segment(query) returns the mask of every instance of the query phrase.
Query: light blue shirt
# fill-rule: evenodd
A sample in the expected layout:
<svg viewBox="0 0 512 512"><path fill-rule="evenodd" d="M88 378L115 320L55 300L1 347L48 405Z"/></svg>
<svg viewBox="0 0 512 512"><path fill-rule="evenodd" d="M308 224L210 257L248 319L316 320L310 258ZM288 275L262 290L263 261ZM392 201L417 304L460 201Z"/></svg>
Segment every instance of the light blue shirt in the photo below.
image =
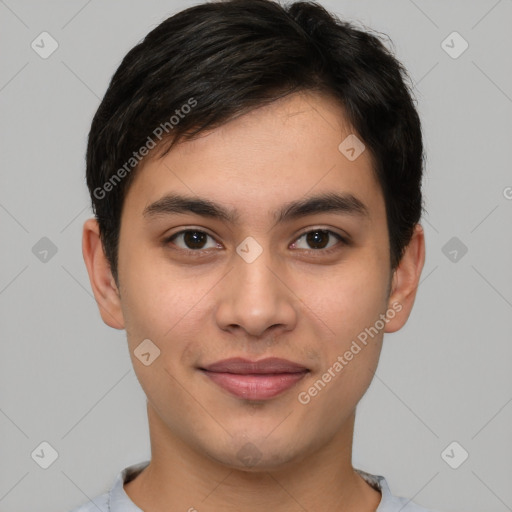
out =
<svg viewBox="0 0 512 512"><path fill-rule="evenodd" d="M117 476L112 487L109 492L97 497L85 504L76 508L72 512L144 512L133 503L124 490L123 485L136 477L150 462L146 461L128 467L121 471ZM373 475L358 469L355 470L373 487L381 493L382 497L376 512L436 512L419 506L410 501L405 498L393 496L387 483L384 477L380 475Z"/></svg>

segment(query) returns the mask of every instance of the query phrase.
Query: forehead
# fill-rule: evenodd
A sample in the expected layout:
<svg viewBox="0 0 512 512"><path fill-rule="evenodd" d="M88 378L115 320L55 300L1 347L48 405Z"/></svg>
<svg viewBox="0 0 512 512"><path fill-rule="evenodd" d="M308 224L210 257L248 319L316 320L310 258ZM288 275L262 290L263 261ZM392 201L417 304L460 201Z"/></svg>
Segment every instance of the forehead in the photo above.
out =
<svg viewBox="0 0 512 512"><path fill-rule="evenodd" d="M383 208L382 194L373 170L373 159L346 120L343 109L338 103L329 97L313 93L302 92L293 94L233 119L219 127L202 133L194 139L179 142L163 157L151 154L138 170L125 199L125 208L134 208L141 214L152 203L170 193L207 198L226 207L239 220L248 220L271 210L274 221L278 207L293 200L335 192L351 195L370 209Z"/></svg>

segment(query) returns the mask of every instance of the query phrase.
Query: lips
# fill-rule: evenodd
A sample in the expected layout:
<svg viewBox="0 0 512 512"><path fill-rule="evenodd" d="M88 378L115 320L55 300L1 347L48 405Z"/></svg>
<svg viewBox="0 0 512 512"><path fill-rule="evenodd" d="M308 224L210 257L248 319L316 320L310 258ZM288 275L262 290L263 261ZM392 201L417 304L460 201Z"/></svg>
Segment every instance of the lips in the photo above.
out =
<svg viewBox="0 0 512 512"><path fill-rule="evenodd" d="M245 374L271 374L294 373L308 371L305 367L290 361L284 359L274 358L268 358L258 361L252 361L241 358L231 358L214 363L203 368L208 371L222 373Z"/></svg>
<svg viewBox="0 0 512 512"><path fill-rule="evenodd" d="M307 368L299 364L281 358L268 358L258 361L252 361L241 358L231 358L200 368L205 375L216 384L236 397L248 400L264 400L272 398L291 388L309 372Z"/></svg>

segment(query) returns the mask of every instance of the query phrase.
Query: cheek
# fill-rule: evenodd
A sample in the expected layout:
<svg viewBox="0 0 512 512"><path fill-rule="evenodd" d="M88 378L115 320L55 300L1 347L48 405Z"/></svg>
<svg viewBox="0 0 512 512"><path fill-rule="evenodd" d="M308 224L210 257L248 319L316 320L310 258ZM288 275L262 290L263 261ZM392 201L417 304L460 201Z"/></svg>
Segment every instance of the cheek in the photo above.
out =
<svg viewBox="0 0 512 512"><path fill-rule="evenodd" d="M171 274L170 265L166 265L164 259L151 257L149 251L144 251L142 247L133 247L127 241L124 248L120 248L119 275L121 286L121 301L127 333L130 341L135 342L135 338L148 338L158 340L163 340L176 323L186 315L193 305L197 289L193 283L184 283L175 269Z"/></svg>
<svg viewBox="0 0 512 512"><path fill-rule="evenodd" d="M333 403L338 403L342 416L348 404L355 406L370 384L379 360L385 323L381 319L381 315L386 313L387 303L387 287L389 274L378 253L368 251L367 255L363 254L346 267L340 266L331 276L326 285L318 288L318 292L315 296L322 319L334 333L329 336L333 341L324 345L323 368L316 377L324 382L327 389L318 393L317 407L325 407L326 415ZM334 415L331 420L335 423L340 419ZM323 389L323 384L319 382L317 388Z"/></svg>
<svg viewBox="0 0 512 512"><path fill-rule="evenodd" d="M380 315L386 313L388 275L375 260L361 258L361 263L339 267L325 282L315 288L310 283L308 296L304 287L305 300L318 317L330 330L325 329L325 338L316 344L316 349L321 352L321 365L308 382L301 388L300 403L305 405L305 411L312 422L319 421L318 427L333 434L345 420L364 394L371 382L378 363L382 346L383 330Z"/></svg>
<svg viewBox="0 0 512 512"><path fill-rule="evenodd" d="M382 270L382 266L365 258L360 258L360 262L356 264L335 266L319 280L309 279L303 282L300 295L304 298L303 302L317 317L324 325L326 334L336 340L334 346L339 349L356 337L361 331L375 324L380 314L384 312L387 304L387 290L388 274Z"/></svg>
<svg viewBox="0 0 512 512"><path fill-rule="evenodd" d="M205 336L203 332L206 317L209 313L209 303L206 299L208 290L212 287L211 278L201 280L177 279L170 276L162 276L156 270L152 272L133 272L134 277L126 282L125 293L122 298L122 304L128 343L133 363L140 378L141 382L148 379L167 380L170 375L183 374L184 370L196 364L201 357ZM134 356L134 352L144 339L152 340L160 352L154 364L153 372L148 374ZM145 388L152 383L147 381ZM166 382L168 387L173 382ZM158 369L159 376L154 375Z"/></svg>

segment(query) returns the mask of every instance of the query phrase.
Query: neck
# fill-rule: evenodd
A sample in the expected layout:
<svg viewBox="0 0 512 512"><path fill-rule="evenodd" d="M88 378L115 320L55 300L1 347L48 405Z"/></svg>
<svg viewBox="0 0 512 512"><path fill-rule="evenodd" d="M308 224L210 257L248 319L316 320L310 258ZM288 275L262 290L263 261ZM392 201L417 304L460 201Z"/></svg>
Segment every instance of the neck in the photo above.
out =
<svg viewBox="0 0 512 512"><path fill-rule="evenodd" d="M235 512L242 510L249 512L279 512L329 510L359 512L371 512L376 510L381 498L380 494L362 479L353 468L351 462L351 450L355 412L349 419L345 427L336 437L314 452L277 469L261 470L245 470L229 467L194 450L172 434L148 403L148 414L152 452L151 463L136 478L124 486L125 492L138 507L147 512L166 512L170 509L187 511L210 512L218 511Z"/></svg>

